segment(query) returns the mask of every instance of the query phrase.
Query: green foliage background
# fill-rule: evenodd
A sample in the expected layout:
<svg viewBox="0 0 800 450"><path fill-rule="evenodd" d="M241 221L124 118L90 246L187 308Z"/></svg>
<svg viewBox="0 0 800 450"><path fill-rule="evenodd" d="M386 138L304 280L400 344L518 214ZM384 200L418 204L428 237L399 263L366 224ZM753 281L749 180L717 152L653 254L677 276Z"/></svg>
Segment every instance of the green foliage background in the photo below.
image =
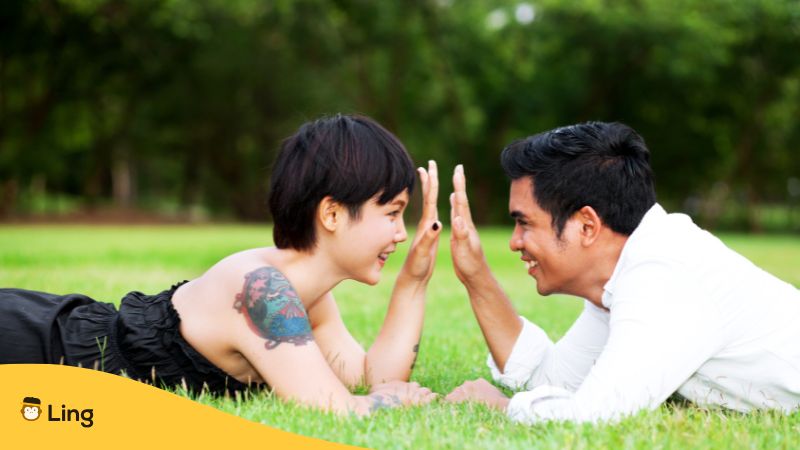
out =
<svg viewBox="0 0 800 450"><path fill-rule="evenodd" d="M280 141L306 120L337 112L360 112L374 117L402 138L418 163L434 157L445 170L464 162L470 181L471 200L479 222L495 222L506 216L507 185L497 164L499 152L509 141L561 125L588 120L621 120L639 130L651 147L660 200L672 209L686 210L707 227L798 230L800 223L800 3L793 0L528 0L423 0L401 1L337 0L5 0L0 11L0 217L108 208L134 208L192 218L215 217L264 220L267 174Z"/></svg>

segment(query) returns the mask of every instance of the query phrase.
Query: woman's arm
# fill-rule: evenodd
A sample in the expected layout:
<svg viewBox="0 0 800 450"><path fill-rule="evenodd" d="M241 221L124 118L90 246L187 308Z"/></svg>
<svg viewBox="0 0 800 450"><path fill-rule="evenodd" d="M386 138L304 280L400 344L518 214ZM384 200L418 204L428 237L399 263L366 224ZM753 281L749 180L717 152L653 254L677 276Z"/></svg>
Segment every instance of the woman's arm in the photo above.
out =
<svg viewBox="0 0 800 450"><path fill-rule="evenodd" d="M398 279L393 298L402 299L394 302L395 308L405 300L417 303L418 308L408 308L404 311L392 311L392 303L387 314L388 327L386 322L370 351L372 367L367 365L368 355L364 349L351 335L344 324L332 294L328 293L309 309L309 316L315 341L333 371L342 383L351 388L364 384L373 385L386 381L397 380L407 381L409 377L417 349L412 347L418 343L424 310L424 290L421 296L412 292L403 293L409 286ZM398 337L387 335L398 327L403 335ZM377 374L374 366L379 361ZM409 345L412 340L415 344Z"/></svg>
<svg viewBox="0 0 800 450"><path fill-rule="evenodd" d="M343 413L367 414L377 408L426 403L436 397L429 390L407 383L398 383L373 387L373 392L366 396L353 396L336 376L314 340L307 314L295 292L288 283L283 283L280 274L267 267L248 273L245 289L236 297L235 310L239 313L231 316L234 348L244 356L279 397L322 409Z"/></svg>
<svg viewBox="0 0 800 450"><path fill-rule="evenodd" d="M419 349L424 314L426 286L427 282L406 278L401 273L398 277L383 325L378 335L366 356L366 379L369 384L380 383L395 380L408 380L415 363Z"/></svg>
<svg viewBox="0 0 800 450"><path fill-rule="evenodd" d="M366 356L366 379L371 384L394 380L408 380L418 354L425 307L426 289L434 268L438 246L438 239L442 228L438 218L437 206L438 190L438 171L435 161L429 161L428 171L419 168L424 203L422 215L413 241L404 265L395 283L387 313L381 330Z"/></svg>
<svg viewBox="0 0 800 450"><path fill-rule="evenodd" d="M351 388L366 384L366 353L363 347L354 339L345 326L342 319L333 295L329 292L308 310L310 320L315 340L330 367L342 383Z"/></svg>
<svg viewBox="0 0 800 450"><path fill-rule="evenodd" d="M363 348L349 333L342 320L332 294L328 293L310 308L309 315L315 339L332 370L345 385L353 387L363 383L374 386L380 383L399 380L408 381L418 351L424 314L426 288L433 271L441 225L438 221L436 206L438 187L438 176L435 162L430 161L428 171L419 168L424 200L423 214L408 256L395 284L385 320L377 338L367 354Z"/></svg>

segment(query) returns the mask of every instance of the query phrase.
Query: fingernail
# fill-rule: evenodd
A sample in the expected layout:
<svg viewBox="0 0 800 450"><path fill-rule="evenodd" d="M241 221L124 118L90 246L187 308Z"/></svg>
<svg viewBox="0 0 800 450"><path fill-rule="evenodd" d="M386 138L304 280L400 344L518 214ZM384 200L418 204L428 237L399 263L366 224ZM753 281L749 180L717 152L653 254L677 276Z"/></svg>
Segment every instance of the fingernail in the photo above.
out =
<svg viewBox="0 0 800 450"><path fill-rule="evenodd" d="M434 222L433 226L432 224L432 228L435 232L436 231L439 229L439 225L438 222Z"/></svg>

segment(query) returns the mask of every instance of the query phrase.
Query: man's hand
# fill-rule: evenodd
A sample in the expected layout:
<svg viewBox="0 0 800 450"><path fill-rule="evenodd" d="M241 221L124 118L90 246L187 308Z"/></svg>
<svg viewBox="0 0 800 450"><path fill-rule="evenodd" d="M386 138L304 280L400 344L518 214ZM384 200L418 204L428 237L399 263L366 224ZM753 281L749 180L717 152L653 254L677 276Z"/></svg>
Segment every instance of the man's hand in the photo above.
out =
<svg viewBox="0 0 800 450"><path fill-rule="evenodd" d="M454 192L450 195L452 232L451 236L451 253L456 274L460 281L466 285L478 275L489 271L488 266L481 245L477 231L472 221L466 190L466 183L463 166L459 164L454 171L453 180Z"/></svg>
<svg viewBox="0 0 800 450"><path fill-rule="evenodd" d="M432 392L430 389L422 387L416 382L411 382L393 381L373 386L367 398L370 399L369 411L372 412L378 409L403 406L420 405L425 405L436 399L438 395Z"/></svg>
<svg viewBox="0 0 800 450"><path fill-rule="evenodd" d="M412 279L425 283L431 278L437 254L439 238L442 226L438 219L437 201L438 197L438 171L436 162L430 160L427 171L422 168L418 169L422 188L423 206L422 215L418 225L416 233L401 273Z"/></svg>
<svg viewBox="0 0 800 450"><path fill-rule="evenodd" d="M467 381L455 389L445 397L445 400L451 403L459 403L472 401L486 404L488 406L502 410L505 410L510 400L496 387L484 379L480 378L472 381Z"/></svg>

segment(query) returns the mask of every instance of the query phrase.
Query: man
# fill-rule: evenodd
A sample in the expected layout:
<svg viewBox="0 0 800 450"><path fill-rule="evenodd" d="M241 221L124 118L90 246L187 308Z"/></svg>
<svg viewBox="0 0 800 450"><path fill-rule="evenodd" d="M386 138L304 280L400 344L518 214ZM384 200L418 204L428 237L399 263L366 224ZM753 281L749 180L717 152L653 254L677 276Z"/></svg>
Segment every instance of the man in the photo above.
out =
<svg viewBox="0 0 800 450"><path fill-rule="evenodd" d="M511 144L502 152L502 167L511 180L509 210L516 223L510 243L511 251L519 252L529 274L536 279L539 294L566 293L586 299L583 312L563 338L554 344L538 326L519 316L488 268L468 207L463 167L456 168L451 199L453 230L451 245L455 271L469 293L471 304L491 352L488 363L495 381L519 392L509 399L485 380L468 381L446 396L451 402L478 401L505 410L512 419L528 423L549 420L594 421L612 419L657 406L677 391L681 396L700 405L716 405L740 411L768 408L790 411L800 406L800 294L796 288L761 270L681 214L667 214L656 201L647 147L636 131L619 123L587 123L551 130Z"/></svg>

